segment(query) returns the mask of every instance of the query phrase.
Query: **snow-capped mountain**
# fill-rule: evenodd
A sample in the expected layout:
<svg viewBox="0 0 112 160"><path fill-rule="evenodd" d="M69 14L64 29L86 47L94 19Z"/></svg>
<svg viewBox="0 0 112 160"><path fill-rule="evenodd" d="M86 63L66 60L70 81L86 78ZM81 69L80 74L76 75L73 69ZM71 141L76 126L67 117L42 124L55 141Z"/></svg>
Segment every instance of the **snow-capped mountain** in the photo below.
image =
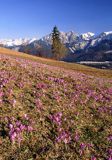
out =
<svg viewBox="0 0 112 160"><path fill-rule="evenodd" d="M112 40L112 31L108 32L104 32L97 36L95 37L97 38L95 38L91 41L90 46L97 46L101 41L106 40Z"/></svg>
<svg viewBox="0 0 112 160"><path fill-rule="evenodd" d="M64 43L69 50L69 52L73 52L73 54L76 50L83 49L88 45L89 41L93 39L95 35L94 33L90 32L88 32L83 34L79 34L75 32L71 31L66 33L64 32L60 32L60 38L62 43ZM40 39L37 43L39 42L40 45L43 45L48 46L52 44L52 34L50 34Z"/></svg>
<svg viewBox="0 0 112 160"><path fill-rule="evenodd" d="M72 57L71 59L73 59L74 55L76 55L78 56L78 59L80 59L79 56L81 56L81 60L85 59L85 60L91 57L94 55L97 57L97 52L101 52L102 53L99 57L102 57L102 54L107 58L101 58L106 60L111 59L112 56L110 52L108 53L109 50L112 50L112 31L108 32L104 32L98 35L93 34L95 33L89 32L81 34L77 34L76 32L71 31L66 33L64 32L60 32L60 38L61 40L65 45L68 49L68 55ZM50 57L52 53L51 54L52 35L53 34L50 34L40 39L34 38L29 38L12 39L0 40L0 46L2 46L8 48L14 49L21 52L25 52L31 54L47 57ZM107 56L107 52L108 54L110 56ZM75 60L76 60L76 56L75 56ZM86 54L86 59L85 57ZM97 59L96 57L95 59Z"/></svg>
<svg viewBox="0 0 112 160"><path fill-rule="evenodd" d="M17 46L26 45L31 43L35 41L36 40L38 39L35 38L31 39L25 38L21 38L17 39L4 39L0 40L0 44L4 46L5 47L13 47Z"/></svg>
<svg viewBox="0 0 112 160"><path fill-rule="evenodd" d="M64 32L60 32L60 38L62 42L62 43L66 44L67 43L80 42L86 40L84 41L88 40L87 41L93 38L95 34L91 32L88 32L83 34L79 34L72 31L66 33ZM53 43L52 42L52 34L50 34L46 36L41 39L43 41L49 44Z"/></svg>
<svg viewBox="0 0 112 160"><path fill-rule="evenodd" d="M66 44L67 43L71 43L75 41L77 40L75 39L77 39L79 35L76 33L72 31L66 33L64 32L60 32L60 38L62 42L62 43ZM47 44L51 44L52 42L52 34L50 34L40 39L42 41L46 42Z"/></svg>
<svg viewBox="0 0 112 160"><path fill-rule="evenodd" d="M91 32L86 32L88 33L81 34L80 36L82 40L87 40L87 41L93 38L94 38L95 34Z"/></svg>
<svg viewBox="0 0 112 160"><path fill-rule="evenodd" d="M52 41L52 34L50 34L40 39L34 38L28 38L12 39L1 39L0 41L0 45L3 45L5 47L9 47L9 48L13 47L28 45L32 43L36 43L34 42L39 43L37 42L42 43L47 45L51 45ZM70 44L73 43L78 44L84 41L88 41L94 37L94 33L88 32L89 33L80 34L80 35L72 31L66 33L64 32L60 32L60 38L62 42L62 43L66 44Z"/></svg>
<svg viewBox="0 0 112 160"><path fill-rule="evenodd" d="M86 45L90 44L89 45L89 47L92 47L98 45L101 41L106 40L112 40L112 31L108 32L104 32L96 36L95 35L94 33L90 32L89 32L82 34L78 34L72 31L71 31L66 33L64 32L60 32L60 38L62 42L62 43L66 44L70 44L69 46L76 48L77 48L76 46L78 46L78 49L81 47L82 50ZM47 45L51 45L52 41L52 34L48 34L50 35L44 36L44 37L40 39L34 38L28 38L12 39L1 39L0 41L0 45L2 45L6 47L22 46L27 45L33 43L42 43Z"/></svg>

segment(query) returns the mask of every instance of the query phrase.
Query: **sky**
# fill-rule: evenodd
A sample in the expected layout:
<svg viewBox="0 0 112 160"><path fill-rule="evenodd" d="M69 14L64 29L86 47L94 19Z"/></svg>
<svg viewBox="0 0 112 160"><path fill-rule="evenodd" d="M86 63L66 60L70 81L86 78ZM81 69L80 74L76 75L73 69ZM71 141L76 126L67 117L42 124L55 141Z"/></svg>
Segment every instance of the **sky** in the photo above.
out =
<svg viewBox="0 0 112 160"><path fill-rule="evenodd" d="M0 39L11 38L20 38L29 37L29 38L33 37L40 38L50 33L56 24L60 31L68 32L69 31L74 31L78 33L92 32L98 34L104 31L112 31L112 0L0 0Z"/></svg>

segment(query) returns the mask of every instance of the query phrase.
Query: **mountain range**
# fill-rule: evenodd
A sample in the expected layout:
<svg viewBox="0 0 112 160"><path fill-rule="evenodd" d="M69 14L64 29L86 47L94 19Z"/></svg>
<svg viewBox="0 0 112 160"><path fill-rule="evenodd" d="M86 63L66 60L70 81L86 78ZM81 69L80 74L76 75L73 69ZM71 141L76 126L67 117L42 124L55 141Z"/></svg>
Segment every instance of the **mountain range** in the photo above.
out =
<svg viewBox="0 0 112 160"><path fill-rule="evenodd" d="M82 34L75 33L74 31L71 31L66 33L64 32L60 32L60 38L61 40L65 45L68 49L68 53L64 59L64 60L72 62L81 61L112 61L112 31L106 32L104 32L98 35L96 35L93 33L89 32ZM7 48L8 48L22 52L39 56L46 57L51 57L51 48L52 38L52 34L50 34L40 39L36 38L30 38L10 39L0 40L0 46Z"/></svg>

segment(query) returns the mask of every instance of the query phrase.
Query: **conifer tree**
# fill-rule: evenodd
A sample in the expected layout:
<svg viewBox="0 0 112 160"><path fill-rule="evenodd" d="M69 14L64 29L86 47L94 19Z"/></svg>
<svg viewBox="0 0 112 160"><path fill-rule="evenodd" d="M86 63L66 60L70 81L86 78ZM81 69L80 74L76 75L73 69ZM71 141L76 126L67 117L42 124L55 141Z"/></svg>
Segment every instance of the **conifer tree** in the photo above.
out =
<svg viewBox="0 0 112 160"><path fill-rule="evenodd" d="M61 42L60 37L60 33L57 27L56 26L53 28L52 37L52 49L51 47L52 50L53 58L58 60L64 57L66 54L67 49L66 48Z"/></svg>

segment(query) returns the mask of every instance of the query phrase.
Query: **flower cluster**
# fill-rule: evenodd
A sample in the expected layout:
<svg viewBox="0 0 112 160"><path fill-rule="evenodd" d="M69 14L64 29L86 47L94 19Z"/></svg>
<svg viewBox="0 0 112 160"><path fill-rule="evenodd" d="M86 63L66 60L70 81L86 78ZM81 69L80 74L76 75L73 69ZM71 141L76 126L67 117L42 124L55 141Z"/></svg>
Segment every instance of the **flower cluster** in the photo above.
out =
<svg viewBox="0 0 112 160"><path fill-rule="evenodd" d="M30 120L28 116L25 114L22 120L16 120L13 116L10 120L9 118L9 125L8 123L9 129L9 136L10 140L14 143L14 142L18 142L20 145L20 143L23 139L23 133L26 132L27 133L28 132L32 132L33 130L33 128Z"/></svg>
<svg viewBox="0 0 112 160"><path fill-rule="evenodd" d="M56 123L55 124L60 126L62 121L61 118L62 120L62 114L63 113L59 112L57 113L56 113L52 115L50 115L50 119L54 122L52 123Z"/></svg>

